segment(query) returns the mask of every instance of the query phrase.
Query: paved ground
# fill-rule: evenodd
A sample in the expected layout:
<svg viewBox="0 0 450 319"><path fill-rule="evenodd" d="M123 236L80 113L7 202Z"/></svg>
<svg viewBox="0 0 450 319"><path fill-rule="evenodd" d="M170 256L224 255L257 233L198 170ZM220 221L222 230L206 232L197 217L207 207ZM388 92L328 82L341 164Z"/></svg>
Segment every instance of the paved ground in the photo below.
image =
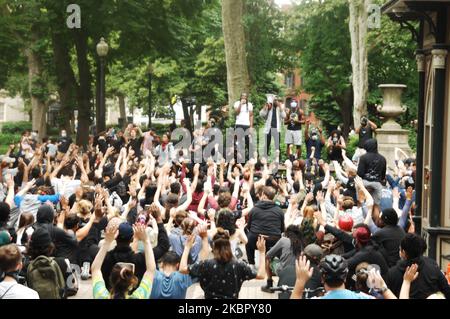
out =
<svg viewBox="0 0 450 319"><path fill-rule="evenodd" d="M244 282L240 294L240 299L277 299L278 297L277 293L273 294L267 293L262 292L260 287L264 285L266 281L264 280L253 280ZM79 290L76 296L69 298L70 299L92 299L92 284L90 279L86 281L81 281ZM203 299L204 294L199 284L195 284L188 289L187 294L187 299Z"/></svg>

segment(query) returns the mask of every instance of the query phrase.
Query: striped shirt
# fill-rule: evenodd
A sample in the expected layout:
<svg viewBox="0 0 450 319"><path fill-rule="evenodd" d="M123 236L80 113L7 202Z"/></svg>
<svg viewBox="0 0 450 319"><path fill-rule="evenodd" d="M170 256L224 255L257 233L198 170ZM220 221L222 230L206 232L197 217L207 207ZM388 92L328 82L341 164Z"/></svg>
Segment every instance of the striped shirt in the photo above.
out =
<svg viewBox="0 0 450 319"><path fill-rule="evenodd" d="M126 294L126 299L149 299L152 287L152 283L150 277L146 275L144 275L138 288L130 295ZM105 283L101 275L93 278L93 295L94 299L111 299L111 296L105 285Z"/></svg>

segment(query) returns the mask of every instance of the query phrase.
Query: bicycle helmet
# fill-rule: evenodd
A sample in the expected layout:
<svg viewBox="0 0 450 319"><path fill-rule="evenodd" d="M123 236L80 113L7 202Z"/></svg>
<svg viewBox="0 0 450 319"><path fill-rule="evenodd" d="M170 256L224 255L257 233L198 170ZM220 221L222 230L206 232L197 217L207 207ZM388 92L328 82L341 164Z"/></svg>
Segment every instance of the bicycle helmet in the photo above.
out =
<svg viewBox="0 0 450 319"><path fill-rule="evenodd" d="M333 254L325 256L321 262L319 266L323 277L326 283L331 282L333 283L345 281L348 273L348 265L344 258L338 255Z"/></svg>

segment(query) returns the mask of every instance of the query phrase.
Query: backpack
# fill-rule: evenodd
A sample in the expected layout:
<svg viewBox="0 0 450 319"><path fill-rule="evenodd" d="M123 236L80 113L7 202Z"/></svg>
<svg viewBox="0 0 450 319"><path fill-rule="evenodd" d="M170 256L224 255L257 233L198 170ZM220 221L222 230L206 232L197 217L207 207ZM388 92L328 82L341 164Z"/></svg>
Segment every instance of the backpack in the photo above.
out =
<svg viewBox="0 0 450 319"><path fill-rule="evenodd" d="M39 256L30 263L27 272L27 283L30 288L38 292L40 299L65 299L65 281L61 270L59 266L53 258L44 256Z"/></svg>

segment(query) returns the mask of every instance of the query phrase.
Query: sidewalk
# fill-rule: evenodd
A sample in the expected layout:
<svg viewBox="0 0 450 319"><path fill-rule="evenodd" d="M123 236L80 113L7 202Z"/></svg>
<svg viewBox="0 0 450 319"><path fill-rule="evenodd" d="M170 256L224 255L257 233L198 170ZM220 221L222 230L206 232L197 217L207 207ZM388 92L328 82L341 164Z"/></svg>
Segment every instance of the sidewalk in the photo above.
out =
<svg viewBox="0 0 450 319"><path fill-rule="evenodd" d="M272 294L263 292L261 291L261 287L267 282L264 280L251 280L243 283L240 293L239 299L277 299L278 297L277 293ZM90 279L86 281L81 281L79 290L76 296L68 298L71 299L93 299L92 292L92 283ZM187 299L203 299L203 291L198 283L189 288L187 292ZM275 282L277 279L275 276L274 278Z"/></svg>

